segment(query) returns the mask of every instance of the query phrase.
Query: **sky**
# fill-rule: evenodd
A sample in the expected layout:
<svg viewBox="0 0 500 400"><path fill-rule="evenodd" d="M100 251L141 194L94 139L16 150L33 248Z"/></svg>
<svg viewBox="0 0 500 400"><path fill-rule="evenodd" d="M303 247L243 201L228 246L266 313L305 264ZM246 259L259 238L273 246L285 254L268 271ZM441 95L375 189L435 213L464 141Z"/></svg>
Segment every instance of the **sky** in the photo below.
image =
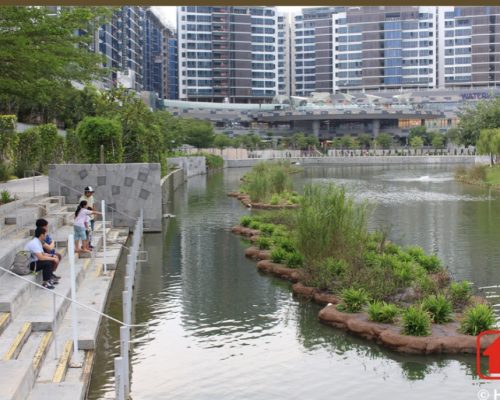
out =
<svg viewBox="0 0 500 400"><path fill-rule="evenodd" d="M168 24L169 27L176 28L176 6L154 6L153 9L156 14L161 17L164 22ZM298 13L301 9L306 7L294 6L278 6L277 8L281 11L285 12Z"/></svg>

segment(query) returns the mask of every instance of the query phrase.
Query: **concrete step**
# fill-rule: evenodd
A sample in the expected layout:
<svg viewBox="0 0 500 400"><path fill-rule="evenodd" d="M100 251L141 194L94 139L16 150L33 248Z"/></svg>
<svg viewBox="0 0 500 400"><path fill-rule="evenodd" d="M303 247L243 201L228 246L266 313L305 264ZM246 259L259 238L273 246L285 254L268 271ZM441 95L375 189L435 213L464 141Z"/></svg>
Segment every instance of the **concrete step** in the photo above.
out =
<svg viewBox="0 0 500 400"><path fill-rule="evenodd" d="M71 296L70 292L71 288L70 271L68 262L62 262L56 273L61 276L60 283L54 289L50 291L39 288L35 288L31 297L16 317L16 320L31 322L33 326L33 331L42 331L52 330L53 324L58 325L69 305L69 301L59 296L55 296L52 292L61 294L67 297ZM92 260L86 260L84 261L77 261L75 267L77 287L83 280L87 269ZM55 317L53 307L54 297L55 297ZM68 259L66 257L63 261Z"/></svg>
<svg viewBox="0 0 500 400"><path fill-rule="evenodd" d="M10 360L8 361L0 360L0 400L22 400L28 397L35 381L35 376L31 360Z"/></svg>
<svg viewBox="0 0 500 400"><path fill-rule="evenodd" d="M2 312L4 313L0 313L0 335L2 334L9 325L12 320L11 315L11 313L7 312Z"/></svg>
<svg viewBox="0 0 500 400"><path fill-rule="evenodd" d="M19 330L13 339L8 335L2 336L2 345L8 344L8 350L3 354L3 358L0 364L0 398L26 399L34 384L53 338L52 332L31 332L31 324L25 322ZM25 378L21 381L16 377L12 377L8 382L2 383L2 378L9 375L12 368L16 370L18 375ZM16 329L11 329L14 333Z"/></svg>

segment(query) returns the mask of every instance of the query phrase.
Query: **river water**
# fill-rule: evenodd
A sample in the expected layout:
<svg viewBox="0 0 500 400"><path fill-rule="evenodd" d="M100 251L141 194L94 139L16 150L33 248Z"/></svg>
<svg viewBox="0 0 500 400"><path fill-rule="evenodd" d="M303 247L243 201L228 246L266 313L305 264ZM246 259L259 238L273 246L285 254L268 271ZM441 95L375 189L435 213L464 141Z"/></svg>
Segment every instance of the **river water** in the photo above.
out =
<svg viewBox="0 0 500 400"><path fill-rule="evenodd" d="M479 380L475 375L474 356L433 357L401 355L317 322L320 306L293 298L289 283L258 273L253 262L243 256L246 244L229 230L242 216L250 213L235 199L227 197L226 193L237 189L245 169L231 169L211 176L192 178L175 193L169 206L175 218L170 220L167 234L148 234L144 242L150 258L138 271L136 289L135 322L149 325L134 332L131 377L131 394L133 399L217 400L318 399L382 399L386 397L412 399L479 399L494 398L496 389L500 399L500 383ZM388 167L309 167L294 178L298 189L306 183L341 184L360 201L367 200L371 205L370 227L382 226L389 230L389 238L400 244L417 244L441 257L455 279L469 279L477 287L500 284L500 202L496 193L489 194L487 190L457 183L453 179L453 167L392 166ZM113 357L118 353L117 328L104 322L89 395L90 399L106 398L113 390ZM108 311L120 318L119 288L115 288L109 299Z"/></svg>

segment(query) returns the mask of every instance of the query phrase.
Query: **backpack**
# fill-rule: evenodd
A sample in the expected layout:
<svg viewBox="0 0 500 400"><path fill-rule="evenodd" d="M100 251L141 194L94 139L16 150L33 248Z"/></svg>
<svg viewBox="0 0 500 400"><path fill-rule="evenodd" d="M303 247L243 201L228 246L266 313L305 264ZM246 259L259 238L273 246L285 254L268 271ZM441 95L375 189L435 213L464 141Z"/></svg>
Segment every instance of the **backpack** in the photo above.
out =
<svg viewBox="0 0 500 400"><path fill-rule="evenodd" d="M19 275L26 275L32 272L30 268L31 258L31 252L27 250L21 250L16 253L13 263L11 267L11 271Z"/></svg>

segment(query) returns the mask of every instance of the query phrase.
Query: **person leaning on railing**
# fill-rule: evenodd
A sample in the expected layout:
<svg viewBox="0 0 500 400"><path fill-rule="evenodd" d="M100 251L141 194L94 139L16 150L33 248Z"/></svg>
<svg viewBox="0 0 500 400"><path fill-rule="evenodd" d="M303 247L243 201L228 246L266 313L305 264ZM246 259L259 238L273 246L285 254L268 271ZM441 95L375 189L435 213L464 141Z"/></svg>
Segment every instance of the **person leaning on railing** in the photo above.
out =
<svg viewBox="0 0 500 400"><path fill-rule="evenodd" d="M26 244L25 249L31 253L30 269L35 272L42 270L43 281L42 286L48 289L53 289L58 282L57 280L52 278L54 265L58 260L57 256L53 256L44 252L43 247L43 243L46 237L46 233L44 228L38 227L35 230L34 238Z"/></svg>

